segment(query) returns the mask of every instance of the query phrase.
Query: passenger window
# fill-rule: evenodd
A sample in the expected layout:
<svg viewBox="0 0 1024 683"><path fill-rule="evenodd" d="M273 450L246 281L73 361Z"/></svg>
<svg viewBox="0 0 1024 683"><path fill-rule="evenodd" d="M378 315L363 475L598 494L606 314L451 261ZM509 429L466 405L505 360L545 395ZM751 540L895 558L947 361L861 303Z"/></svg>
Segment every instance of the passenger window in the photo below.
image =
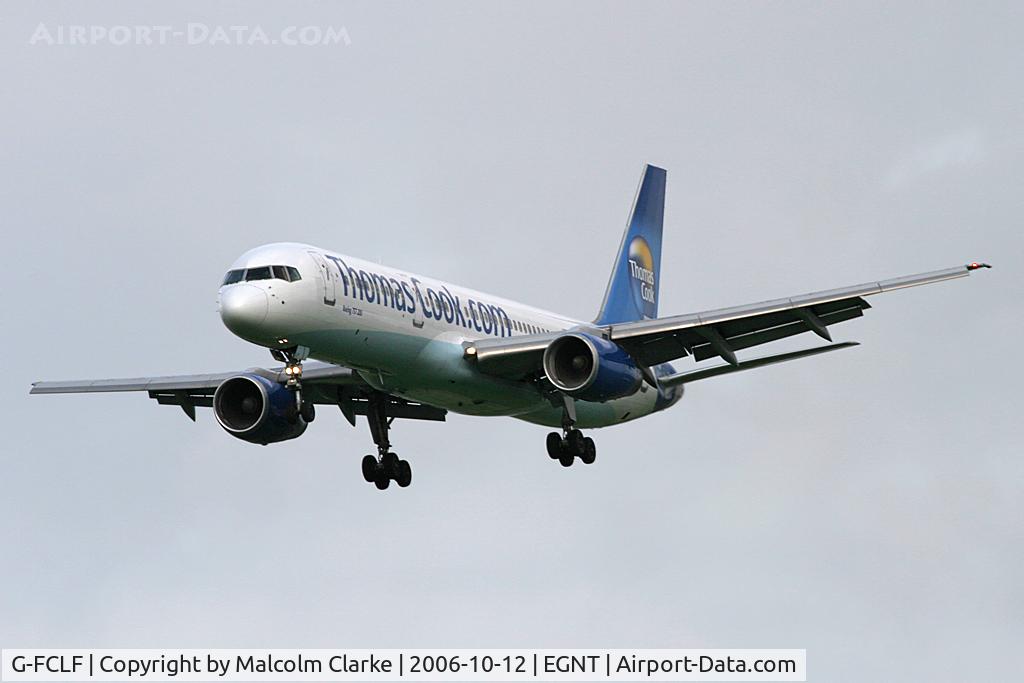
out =
<svg viewBox="0 0 1024 683"><path fill-rule="evenodd" d="M263 267L251 268L246 271L246 281L263 280L270 279L272 278L271 269L268 265Z"/></svg>
<svg viewBox="0 0 1024 683"><path fill-rule="evenodd" d="M286 269L289 275L289 281L293 282L301 280L301 276L299 272L295 267L287 266Z"/></svg>
<svg viewBox="0 0 1024 683"><path fill-rule="evenodd" d="M223 281L222 285L228 285L236 283L242 280L244 276L245 270L243 269L239 269L237 270L232 270L227 273Z"/></svg>

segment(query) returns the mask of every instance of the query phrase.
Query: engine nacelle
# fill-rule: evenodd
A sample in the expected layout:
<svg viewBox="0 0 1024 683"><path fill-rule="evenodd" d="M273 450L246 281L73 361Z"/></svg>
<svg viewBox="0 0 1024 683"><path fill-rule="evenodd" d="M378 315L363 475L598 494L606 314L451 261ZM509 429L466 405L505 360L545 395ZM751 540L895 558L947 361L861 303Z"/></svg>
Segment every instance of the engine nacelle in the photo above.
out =
<svg viewBox="0 0 1024 683"><path fill-rule="evenodd" d="M276 382L256 374L241 374L223 381L214 392L213 405L216 418L222 427L233 436L249 442L264 445L296 438L306 430L307 423L300 413L295 392Z"/></svg>
<svg viewBox="0 0 1024 683"><path fill-rule="evenodd" d="M555 387L569 395L583 400L600 402L629 395L637 391L642 381L642 374L629 354L615 343L590 334L575 332L560 336L550 343L543 356L543 368L548 378Z"/></svg>

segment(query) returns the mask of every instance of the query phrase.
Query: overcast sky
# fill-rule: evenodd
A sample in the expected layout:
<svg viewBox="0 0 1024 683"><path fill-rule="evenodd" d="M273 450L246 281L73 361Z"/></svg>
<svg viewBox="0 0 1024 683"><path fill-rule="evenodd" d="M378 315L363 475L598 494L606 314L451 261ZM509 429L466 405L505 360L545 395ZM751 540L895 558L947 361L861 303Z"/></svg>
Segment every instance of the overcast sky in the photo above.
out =
<svg viewBox="0 0 1024 683"><path fill-rule="evenodd" d="M1024 14L1019 3L449 4L25 2L5 4L0 17L0 201L6 257L2 271L6 378L0 401L6 443L0 454L0 645L10 647L806 647L811 680L1007 680L1019 675L1018 648L1024 640L1024 471L1020 359L1024 196ZM987 260L997 267L963 280L874 297L866 317L834 327L835 339L861 341L856 349L698 383L672 411L597 433L598 463L563 469L544 453L545 429L513 420L451 416L447 424L396 422L392 441L416 471L412 488L381 493L360 479L359 458L373 448L364 420L356 430L326 407L302 439L262 448L232 438L203 410L197 424L141 395L27 396L32 380L216 371L269 363L269 354L230 335L215 313L218 282L240 252L269 241L301 240L583 318L595 315L642 167L647 161L669 169L660 312L682 313ZM329 46L29 45L38 25L187 25L257 25L274 35L289 25L344 26L350 42Z"/></svg>

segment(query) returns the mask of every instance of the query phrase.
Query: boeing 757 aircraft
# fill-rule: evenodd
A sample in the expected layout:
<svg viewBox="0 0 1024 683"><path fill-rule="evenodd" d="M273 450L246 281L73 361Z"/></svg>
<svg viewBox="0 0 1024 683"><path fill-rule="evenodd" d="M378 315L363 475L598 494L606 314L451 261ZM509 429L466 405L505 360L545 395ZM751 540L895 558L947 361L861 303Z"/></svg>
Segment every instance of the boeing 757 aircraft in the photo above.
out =
<svg viewBox="0 0 1024 683"><path fill-rule="evenodd" d="M225 327L244 340L266 348L282 366L212 374L130 379L34 383L31 394L144 391L160 404L178 405L194 421L197 406L211 407L218 422L230 435L258 445L280 442L301 436L315 416L315 405L336 405L354 427L357 416L366 416L377 453L362 458L362 477L383 491L393 481L403 488L412 482L411 466L392 451L389 432L394 419L444 420L448 411L476 416L508 416L560 429L547 434L547 453L563 466L596 461L595 442L580 429L612 426L667 409L681 400L686 383L850 347L856 342L832 343L829 326L861 316L870 307L865 296L962 277L989 265L980 263L740 306L658 318L658 308L666 171L648 164L644 170L599 313L593 322L578 320L420 275L403 272L305 244L285 243L257 247L238 258L224 278L219 291L219 312ZM738 356L746 349L808 331L830 343L802 350L748 359ZM724 362L679 373L669 362L688 356L698 363L720 357Z"/></svg>

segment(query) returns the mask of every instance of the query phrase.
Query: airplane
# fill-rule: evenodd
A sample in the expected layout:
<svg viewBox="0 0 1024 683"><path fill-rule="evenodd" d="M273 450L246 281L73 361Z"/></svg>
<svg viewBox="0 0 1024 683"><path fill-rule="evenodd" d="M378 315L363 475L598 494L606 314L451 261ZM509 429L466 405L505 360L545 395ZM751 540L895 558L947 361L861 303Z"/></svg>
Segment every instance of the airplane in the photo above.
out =
<svg viewBox="0 0 1024 683"><path fill-rule="evenodd" d="M989 264L979 263L728 308L658 318L666 170L646 164L599 312L593 321L579 320L430 278L299 243L267 244L244 253L231 265L219 288L219 313L224 325L241 339L266 348L281 366L211 374L33 383L31 394L144 391L161 405L177 405L195 422L197 407L211 407L220 426L234 437L263 446L299 437L316 416L315 405L336 405L350 425L365 415L377 452L361 459L362 478L384 491L392 481L404 488L412 482L411 465L392 450L389 431L394 419L445 420L448 412L479 416L507 416L558 429L547 434L546 453L563 466L596 461L596 443L581 430L619 425L666 409L679 402L688 383L856 346L857 342L832 342L829 326L863 316L870 295L963 277ZM742 350L802 333L819 335L826 345L741 360ZM680 372L670 362L689 356L698 364L717 357L725 362Z"/></svg>

